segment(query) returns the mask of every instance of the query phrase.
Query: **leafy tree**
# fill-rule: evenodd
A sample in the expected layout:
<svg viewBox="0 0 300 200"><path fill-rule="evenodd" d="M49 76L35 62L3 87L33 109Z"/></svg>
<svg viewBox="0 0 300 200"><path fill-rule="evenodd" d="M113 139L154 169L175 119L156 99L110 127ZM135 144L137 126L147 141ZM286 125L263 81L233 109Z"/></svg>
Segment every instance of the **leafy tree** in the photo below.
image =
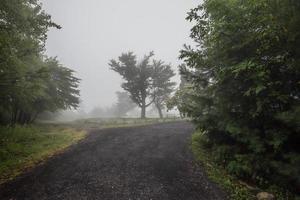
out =
<svg viewBox="0 0 300 200"><path fill-rule="evenodd" d="M43 11L41 5L38 0L2 0L0 3L0 112L0 123L6 124L7 123L30 123L36 118L37 114L47 109L50 110L63 109L69 107L75 107L78 100L78 93L77 86L79 80L73 76L73 71L63 67L52 59L46 59L43 53L48 29L52 27L59 28L61 27L51 21L51 17ZM55 98L54 94L50 94L51 87L57 90L59 98ZM53 76L60 76L66 79L55 80ZM49 65L52 61L52 67Z"/></svg>
<svg viewBox="0 0 300 200"><path fill-rule="evenodd" d="M23 124L32 122L37 118L38 114L46 111L55 112L62 109L66 109L77 108L79 101L79 92L78 87L79 79L73 76L73 70L61 66L55 58L49 58L39 64L43 66L40 68L36 67L38 71L31 74L23 78L22 87L20 84L20 91L17 93L13 93L17 91L12 91L11 96L11 105L12 109L8 111L11 112L11 118L10 120L12 124L18 123Z"/></svg>
<svg viewBox="0 0 300 200"><path fill-rule="evenodd" d="M152 94L154 101L155 107L157 108L160 118L164 118L163 117L162 111L166 105L166 101L170 98L171 93L174 91L174 87L176 84L175 82L171 82L170 80L175 74L171 68L171 66L169 65L164 64L164 62L159 60L160 61L153 60L153 86L154 90Z"/></svg>
<svg viewBox="0 0 300 200"><path fill-rule="evenodd" d="M154 55L152 51L147 55L145 55L141 62L137 63L136 56L131 52L127 53L123 53L118 59L118 61L112 59L109 64L111 67L111 69L115 71L121 75L125 82L122 84L122 88L130 94L130 97L134 103L136 103L141 109L141 118L146 118L146 109L154 100L154 98L150 99L150 101L146 103L147 99L151 98L152 86L152 77L153 69L149 62L150 58Z"/></svg>
<svg viewBox="0 0 300 200"><path fill-rule="evenodd" d="M48 71L48 76L44 80L45 87L44 89L44 93L33 102L34 108L37 114L45 111L49 111L54 112L59 110L74 109L78 108L79 102L79 96L80 92L78 89L80 79L76 78L74 75L74 71L68 68L64 67L58 62L56 58L49 58L45 60L45 66Z"/></svg>
<svg viewBox="0 0 300 200"><path fill-rule="evenodd" d="M261 183L265 180L284 185L293 185L295 189L300 187L300 150L295 141L300 141L299 128L299 109L300 45L300 2L296 0L283 1L271 0L256 0L250 1L228 0L205 0L203 4L192 10L186 18L196 24L191 31L191 36L197 44L197 49L186 46L181 52L181 57L190 69L182 72L192 82L195 94L194 100L197 104L197 109L191 109L189 113L194 119L200 129L205 130L206 136L216 159L225 166L228 171L235 175Z"/></svg>

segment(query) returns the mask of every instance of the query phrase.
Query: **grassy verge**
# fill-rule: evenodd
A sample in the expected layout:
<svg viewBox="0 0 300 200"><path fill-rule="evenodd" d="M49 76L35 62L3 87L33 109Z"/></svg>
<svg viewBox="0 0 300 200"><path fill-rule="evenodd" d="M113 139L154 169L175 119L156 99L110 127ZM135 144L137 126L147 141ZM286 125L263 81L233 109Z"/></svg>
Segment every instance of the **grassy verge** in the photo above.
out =
<svg viewBox="0 0 300 200"><path fill-rule="evenodd" d="M199 164L203 166L209 178L213 181L220 185L224 190L228 192L230 200L252 200L256 199L256 194L262 190L260 188L251 186L244 182L228 174L224 168L218 165L213 161L212 157L208 151L204 148L203 143L203 134L200 132L193 133L191 147L195 157ZM277 200L290 200L295 199L299 200L299 197L295 197L288 192L276 186L269 186L266 191L274 194Z"/></svg>
<svg viewBox="0 0 300 200"><path fill-rule="evenodd" d="M12 179L24 171L31 168L39 163L44 161L55 154L61 151L80 140L86 135L84 131L71 128L59 127L51 125L47 125L39 126L17 126L12 128L10 127L0 127L0 184Z"/></svg>

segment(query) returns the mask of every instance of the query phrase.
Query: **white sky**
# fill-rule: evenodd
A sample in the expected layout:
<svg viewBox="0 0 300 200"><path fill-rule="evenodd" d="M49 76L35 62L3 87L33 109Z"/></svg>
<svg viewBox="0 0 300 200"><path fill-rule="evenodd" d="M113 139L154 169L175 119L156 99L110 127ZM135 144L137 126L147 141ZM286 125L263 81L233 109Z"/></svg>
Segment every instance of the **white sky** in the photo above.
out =
<svg viewBox="0 0 300 200"><path fill-rule="evenodd" d="M64 27L60 30L51 29L48 35L48 40L46 46L47 50L46 54L50 56L57 56L62 64L77 71L77 76L82 79L81 86L81 97L85 109L89 110L95 106L110 106L116 101L115 94L116 91L122 91L120 85L122 81L116 72L109 70L108 63L110 59L118 57L123 52L134 51L139 58L153 49L157 59L161 59L168 63L172 64L175 71L177 72L177 65L182 62L178 60L179 51L185 43L190 44L189 34L192 24L185 20L186 14L190 9L201 3L201 1L193 0L42 0L43 6L47 13L52 16L53 21Z"/></svg>

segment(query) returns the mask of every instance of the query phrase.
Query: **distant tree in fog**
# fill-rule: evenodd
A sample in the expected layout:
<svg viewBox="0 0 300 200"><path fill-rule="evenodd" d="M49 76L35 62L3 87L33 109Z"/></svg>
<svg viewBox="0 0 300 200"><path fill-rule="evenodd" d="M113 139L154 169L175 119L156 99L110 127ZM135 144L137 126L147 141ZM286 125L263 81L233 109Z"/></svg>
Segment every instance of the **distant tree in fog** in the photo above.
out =
<svg viewBox="0 0 300 200"><path fill-rule="evenodd" d="M104 109L100 107L94 107L89 113L89 117L95 118L104 117L105 117L107 113L106 113L105 109Z"/></svg>
<svg viewBox="0 0 300 200"><path fill-rule="evenodd" d="M152 82L153 66L149 62L150 58L155 54L151 52L147 55L145 55L141 62L137 63L136 56L131 52L127 53L123 53L117 60L111 60L109 64L112 70L113 70L120 74L124 80L124 83L122 84L122 88L129 93L130 97L136 105L138 105L141 109L141 118L146 118L146 108L153 103L154 99L153 99L151 94L152 90ZM146 100L149 99L149 102Z"/></svg>
<svg viewBox="0 0 300 200"><path fill-rule="evenodd" d="M166 101L170 98L171 93L174 91L174 87L176 84L175 82L171 82L171 80L170 80L175 74L171 68L171 66L169 65L164 64L164 62L159 60L160 61L153 60L153 71L154 71L152 76L153 78L153 87L154 89L152 95L154 99L154 103L157 110L159 114L160 118L163 118L162 110L164 109L166 105Z"/></svg>
<svg viewBox="0 0 300 200"><path fill-rule="evenodd" d="M116 92L117 98L117 102L114 107L115 111L115 113L114 113L117 117L121 117L126 116L127 113L132 110L136 107L136 104L132 101L127 92Z"/></svg>

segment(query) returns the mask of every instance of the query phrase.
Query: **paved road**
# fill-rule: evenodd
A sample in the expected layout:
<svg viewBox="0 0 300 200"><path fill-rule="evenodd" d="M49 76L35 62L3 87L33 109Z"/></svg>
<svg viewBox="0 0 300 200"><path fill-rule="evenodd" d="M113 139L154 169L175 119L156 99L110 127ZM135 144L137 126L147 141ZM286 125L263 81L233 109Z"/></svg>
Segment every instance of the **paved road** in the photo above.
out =
<svg viewBox="0 0 300 200"><path fill-rule="evenodd" d="M42 200L46 199L53 200L66 199L75 200L77 199L100 200L197 200L224 199L224 193L214 184L208 181L201 169L193 164L192 156L188 147L190 135L193 131L192 125L186 122L176 122L170 123L151 125L141 127L117 128L93 131L89 135L86 139L78 144L71 147L66 152L51 159L45 164L22 176L14 181L0 187L0 199L3 200L7 199L12 200L18 199Z"/></svg>

